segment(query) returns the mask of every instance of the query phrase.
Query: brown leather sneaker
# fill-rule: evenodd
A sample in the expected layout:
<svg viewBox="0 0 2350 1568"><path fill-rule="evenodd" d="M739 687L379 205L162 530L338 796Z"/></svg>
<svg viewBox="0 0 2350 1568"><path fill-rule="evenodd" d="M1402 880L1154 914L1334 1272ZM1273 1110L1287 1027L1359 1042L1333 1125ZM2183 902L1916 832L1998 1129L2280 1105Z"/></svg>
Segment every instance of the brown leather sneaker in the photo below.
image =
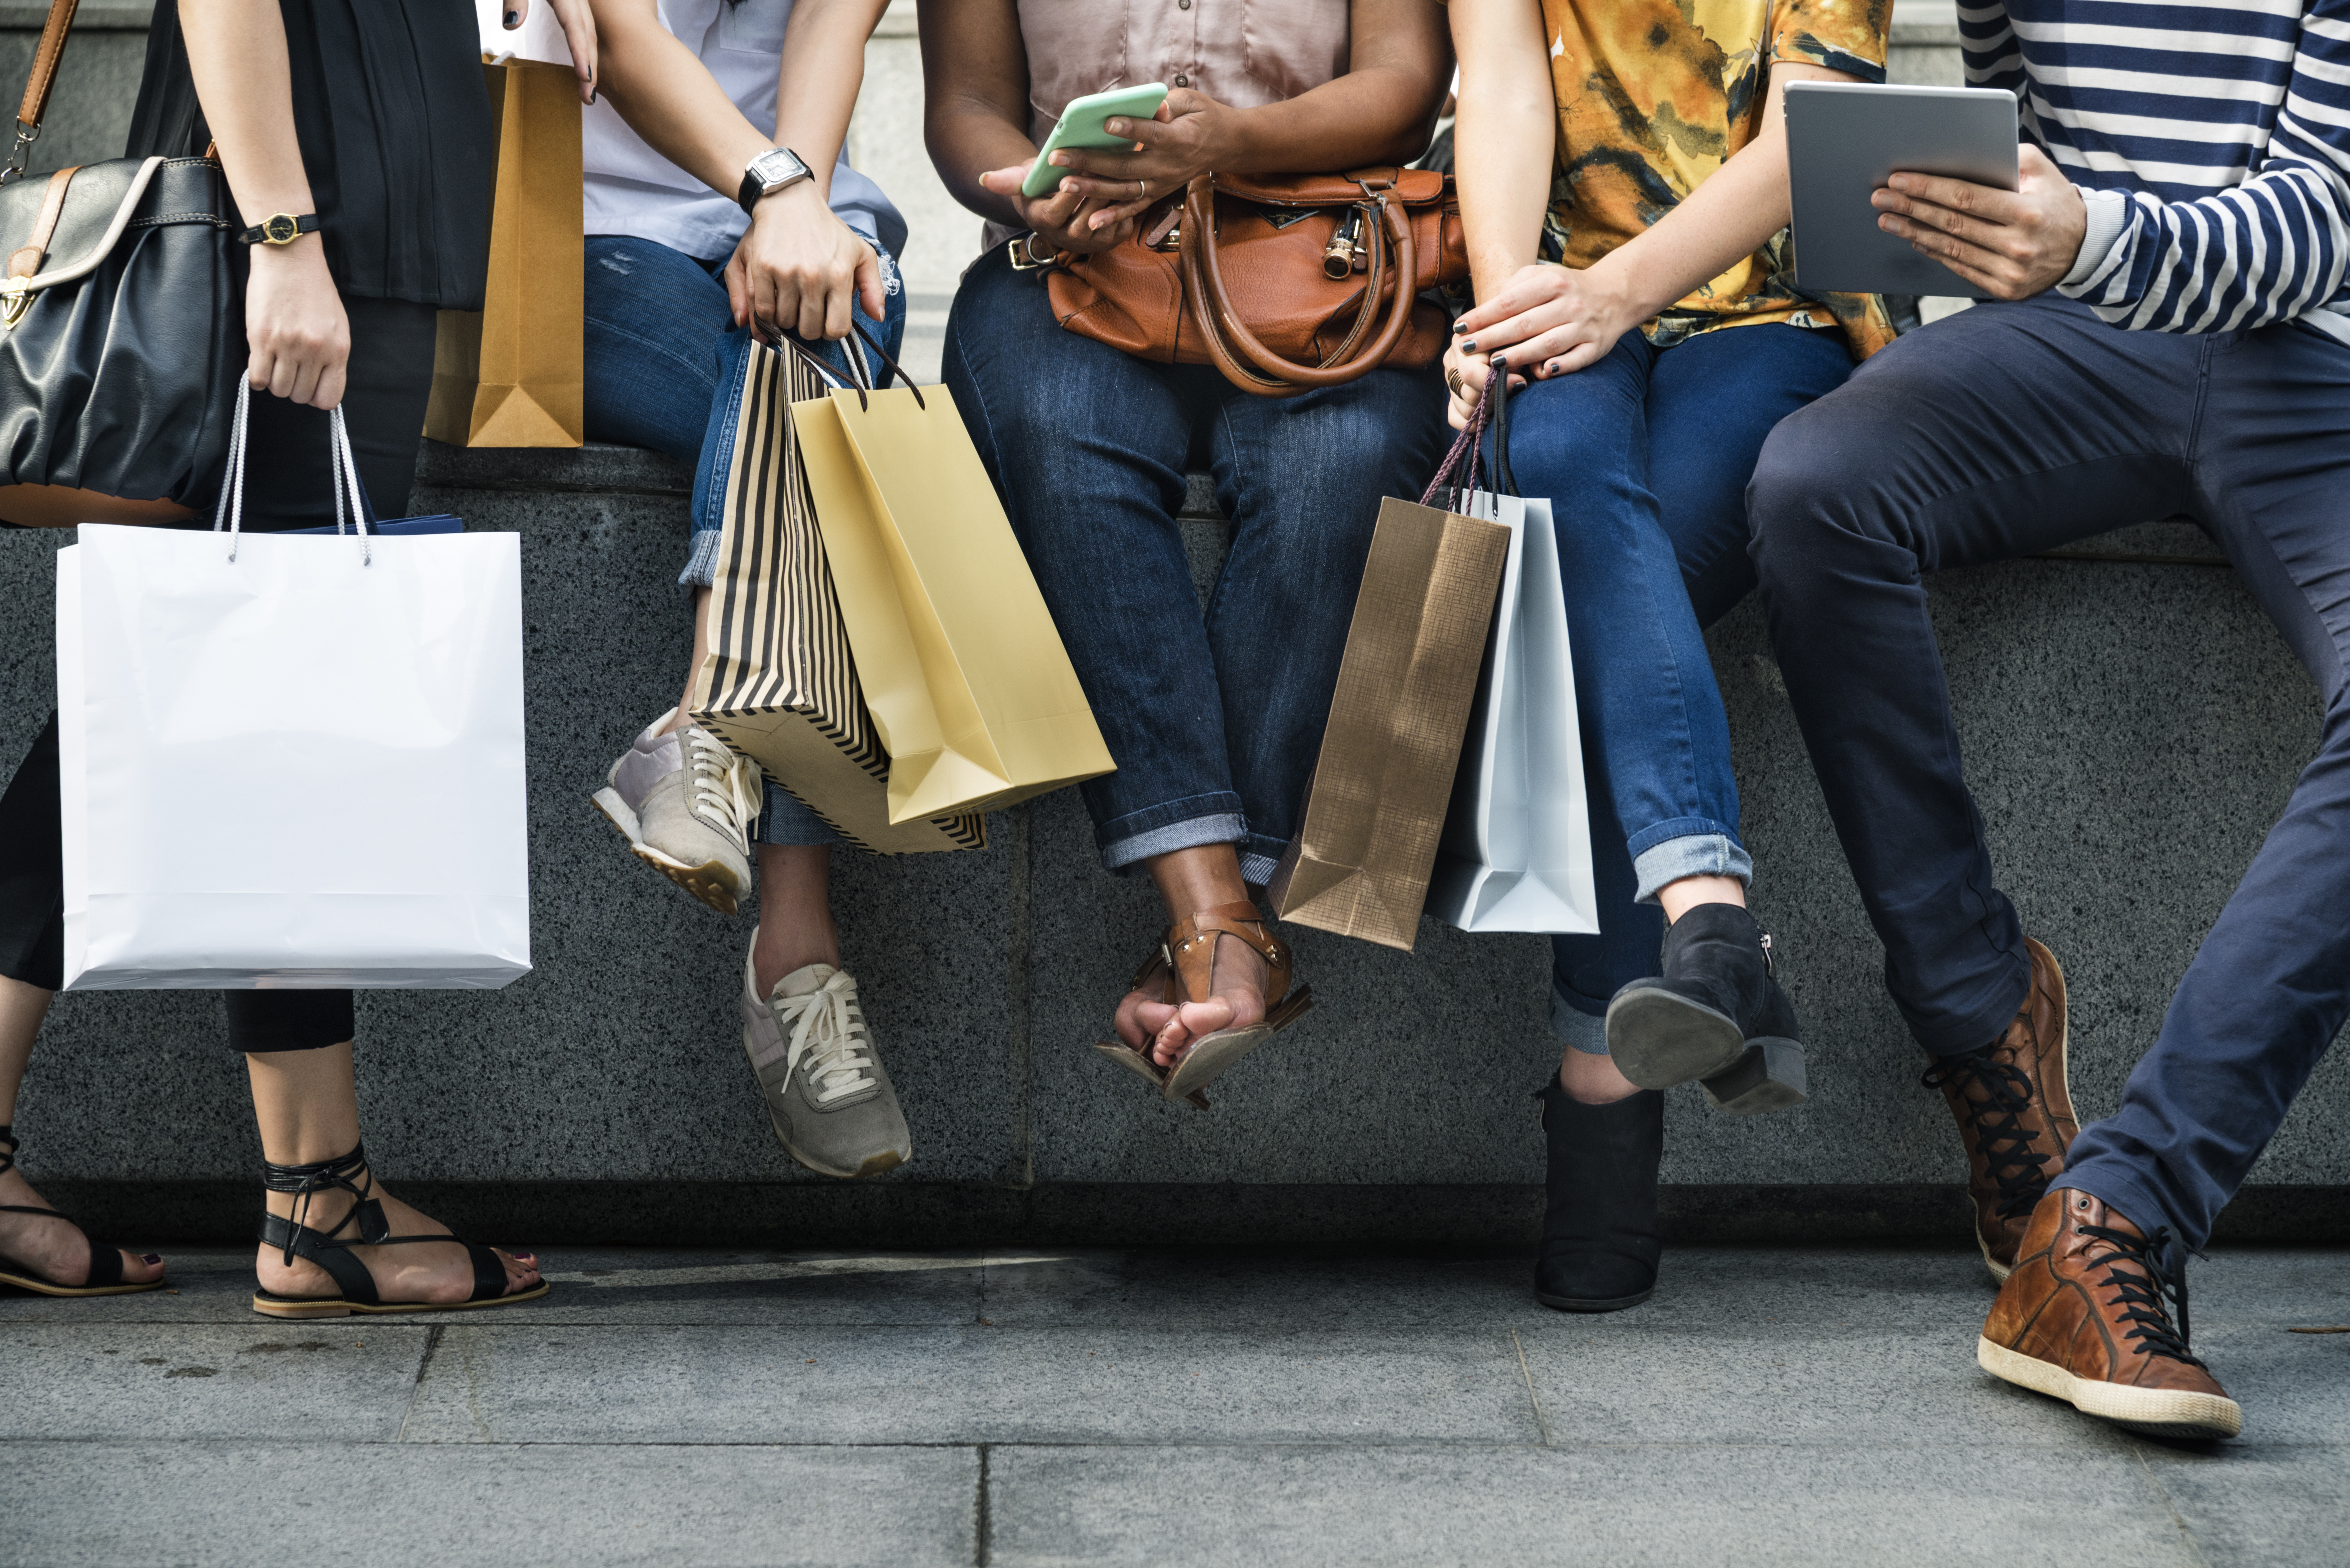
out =
<svg viewBox="0 0 2350 1568"><path fill-rule="evenodd" d="M2139 1432L2168 1438L2233 1438L2242 1428L2241 1410L2188 1348L2187 1294L2183 1276L2173 1282L2164 1274L2171 1237L2167 1227L2147 1237L2134 1223L2085 1191L2063 1189L2045 1194L2033 1210L2022 1251L1979 1336L1978 1365L1995 1376L2071 1403L2079 1410ZM2179 1309L2175 1328L2168 1306L2174 1293Z"/></svg>
<svg viewBox="0 0 2350 1568"><path fill-rule="evenodd" d="M2047 948L2028 938L2032 988L2004 1035L1986 1048L1940 1059L1921 1078L1923 1085L1940 1089L1956 1119L1968 1158L1979 1245L1993 1280L2005 1282L2035 1205L2055 1178L2064 1172L2069 1147L2079 1131L2066 1077L2066 995L2063 971Z"/></svg>

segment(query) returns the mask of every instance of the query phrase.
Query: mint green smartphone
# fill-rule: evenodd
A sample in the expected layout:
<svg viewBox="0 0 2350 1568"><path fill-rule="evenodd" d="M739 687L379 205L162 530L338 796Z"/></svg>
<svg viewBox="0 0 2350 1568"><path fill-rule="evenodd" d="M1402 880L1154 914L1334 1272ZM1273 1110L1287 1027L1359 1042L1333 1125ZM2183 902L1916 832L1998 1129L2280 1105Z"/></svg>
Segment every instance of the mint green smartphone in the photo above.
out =
<svg viewBox="0 0 2350 1568"><path fill-rule="evenodd" d="M1170 90L1163 83L1118 88L1070 100L1040 151L1022 187L1023 195L1034 199L1049 193L1068 171L1050 165L1050 155L1060 149L1131 148L1131 139L1110 136L1102 128L1107 118L1118 117L1144 119L1152 118Z"/></svg>

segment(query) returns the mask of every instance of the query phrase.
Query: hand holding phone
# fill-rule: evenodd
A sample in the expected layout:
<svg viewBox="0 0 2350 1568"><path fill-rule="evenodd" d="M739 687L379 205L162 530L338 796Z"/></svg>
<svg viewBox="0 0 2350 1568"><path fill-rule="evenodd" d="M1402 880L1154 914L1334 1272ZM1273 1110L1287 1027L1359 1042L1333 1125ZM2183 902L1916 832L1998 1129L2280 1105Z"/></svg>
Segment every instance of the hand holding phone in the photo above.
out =
<svg viewBox="0 0 2350 1568"><path fill-rule="evenodd" d="M1128 149L1134 145L1131 138L1111 136L1103 128L1103 122L1113 116L1149 120L1170 92L1166 85L1155 83L1138 87L1123 88L1076 99L1068 102L1040 151L1021 188L1023 195L1033 200L1049 193L1066 171L1051 164L1052 154L1064 149L1105 148Z"/></svg>

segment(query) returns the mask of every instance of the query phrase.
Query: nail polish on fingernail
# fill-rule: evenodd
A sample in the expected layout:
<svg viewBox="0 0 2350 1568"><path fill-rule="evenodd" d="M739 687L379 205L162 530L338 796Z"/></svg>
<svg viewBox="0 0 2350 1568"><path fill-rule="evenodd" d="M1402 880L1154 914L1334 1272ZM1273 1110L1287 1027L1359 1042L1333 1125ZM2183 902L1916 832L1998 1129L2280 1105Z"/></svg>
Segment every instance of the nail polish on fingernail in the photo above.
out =
<svg viewBox="0 0 2350 1568"><path fill-rule="evenodd" d="M517 24L519 14L516 10L509 10L504 13L504 25L509 27L513 27Z"/></svg>
<svg viewBox="0 0 2350 1568"><path fill-rule="evenodd" d="M1476 351L1477 346L1473 339L1467 339L1461 344L1462 351L1467 352Z"/></svg>

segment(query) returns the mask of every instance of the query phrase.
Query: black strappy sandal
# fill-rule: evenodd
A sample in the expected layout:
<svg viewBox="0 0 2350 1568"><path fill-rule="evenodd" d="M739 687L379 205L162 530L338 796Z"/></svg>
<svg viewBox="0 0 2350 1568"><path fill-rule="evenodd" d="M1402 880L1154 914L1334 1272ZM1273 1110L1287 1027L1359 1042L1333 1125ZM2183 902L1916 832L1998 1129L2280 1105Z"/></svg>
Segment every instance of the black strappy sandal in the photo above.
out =
<svg viewBox="0 0 2350 1568"><path fill-rule="evenodd" d="M365 1314L419 1314L510 1304L546 1296L552 1287L543 1280L534 1288L508 1293L504 1266L493 1250L448 1234L392 1236L380 1201L369 1196L374 1185L361 1146L340 1158L308 1165L265 1164L265 1186L271 1191L295 1195L302 1200L294 1220L265 1213L259 1235L263 1244L281 1248L287 1265L298 1255L325 1270L341 1290L334 1296L290 1296L256 1289L253 1308L263 1315L293 1319ZM471 1296L460 1303L382 1303L371 1272L348 1251L352 1246L454 1242L466 1248L476 1281ZM355 1199L354 1206L331 1231L321 1231L303 1224L312 1196L333 1188L347 1191ZM342 1234L356 1224L357 1237ZM352 1179L365 1174L364 1189Z"/></svg>
<svg viewBox="0 0 2350 1568"><path fill-rule="evenodd" d="M125 1282L122 1278L122 1253L120 1250L82 1232L90 1251L88 1279L81 1285L66 1285L0 1260L0 1282L53 1297L90 1297L134 1293L159 1289L167 1282L161 1277L148 1282ZM0 1127L0 1174L16 1168L15 1156L21 1144L14 1137L12 1124ZM0 1212L47 1215L75 1222L55 1209L30 1205L0 1205Z"/></svg>

